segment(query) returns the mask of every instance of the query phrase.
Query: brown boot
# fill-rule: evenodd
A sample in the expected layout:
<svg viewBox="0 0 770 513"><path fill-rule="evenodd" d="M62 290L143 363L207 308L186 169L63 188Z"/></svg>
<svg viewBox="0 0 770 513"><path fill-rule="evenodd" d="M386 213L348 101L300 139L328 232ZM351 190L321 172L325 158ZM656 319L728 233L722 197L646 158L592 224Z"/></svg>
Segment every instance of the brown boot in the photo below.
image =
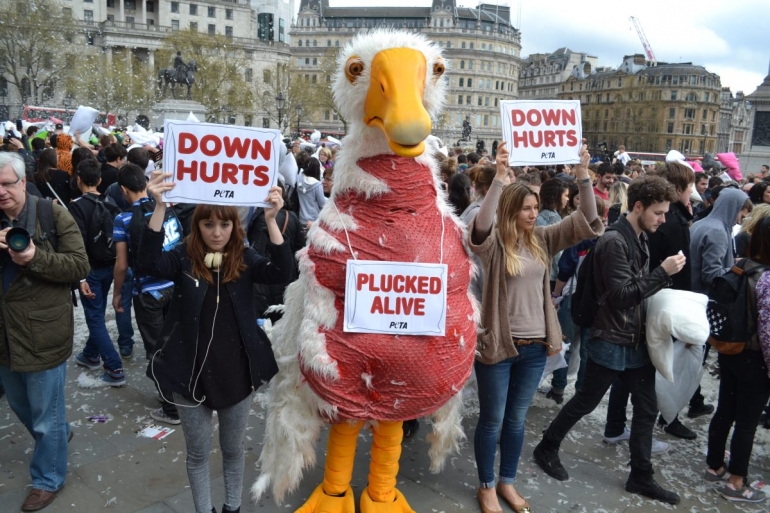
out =
<svg viewBox="0 0 770 513"><path fill-rule="evenodd" d="M56 493L33 488L22 505L22 512L29 512L41 510L51 504L56 497Z"/></svg>

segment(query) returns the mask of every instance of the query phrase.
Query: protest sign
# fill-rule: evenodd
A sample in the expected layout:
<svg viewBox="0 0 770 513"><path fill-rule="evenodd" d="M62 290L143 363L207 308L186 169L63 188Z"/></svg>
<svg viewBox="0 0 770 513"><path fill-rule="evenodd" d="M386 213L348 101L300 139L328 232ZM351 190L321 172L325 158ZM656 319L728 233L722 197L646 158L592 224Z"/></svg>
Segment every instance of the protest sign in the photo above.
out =
<svg viewBox="0 0 770 513"><path fill-rule="evenodd" d="M444 336L445 332L446 314L447 264L427 264L419 263L348 260L346 270L346 284L344 318L344 332L388 334Z"/></svg>
<svg viewBox="0 0 770 513"><path fill-rule="evenodd" d="M74 135L77 131L82 137L88 139L86 138L91 135L88 132L91 128L98 114L97 110L93 108L84 106L79 106L72 118L70 122L69 132Z"/></svg>
<svg viewBox="0 0 770 513"><path fill-rule="evenodd" d="M279 130L167 120L164 127L164 141L163 170L172 174L168 181L176 182L176 186L164 194L164 201L169 202L215 204L221 205L269 207L265 200L271 187L276 184L279 158L278 152L284 150Z"/></svg>
<svg viewBox="0 0 770 513"><path fill-rule="evenodd" d="M579 156L582 140L582 131L580 102L576 100L555 100L529 101L507 100L501 102L501 114L503 137L507 144L510 153L509 162L510 166L571 164L580 162Z"/></svg>

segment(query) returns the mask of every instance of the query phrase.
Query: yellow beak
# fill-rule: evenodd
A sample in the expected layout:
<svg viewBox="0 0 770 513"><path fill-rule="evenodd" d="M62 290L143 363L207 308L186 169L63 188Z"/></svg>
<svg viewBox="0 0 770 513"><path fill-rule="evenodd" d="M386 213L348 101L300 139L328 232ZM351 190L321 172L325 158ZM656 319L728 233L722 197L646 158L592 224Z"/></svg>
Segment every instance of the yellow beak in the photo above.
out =
<svg viewBox="0 0 770 513"><path fill-rule="evenodd" d="M408 48L394 48L380 51L372 60L370 84L365 103L365 116L364 121L368 126L380 128L388 140L390 148L398 155L405 157L416 157L422 154L425 146L424 141L431 131L431 121L422 101L425 86L426 68L426 59L422 52Z"/></svg>

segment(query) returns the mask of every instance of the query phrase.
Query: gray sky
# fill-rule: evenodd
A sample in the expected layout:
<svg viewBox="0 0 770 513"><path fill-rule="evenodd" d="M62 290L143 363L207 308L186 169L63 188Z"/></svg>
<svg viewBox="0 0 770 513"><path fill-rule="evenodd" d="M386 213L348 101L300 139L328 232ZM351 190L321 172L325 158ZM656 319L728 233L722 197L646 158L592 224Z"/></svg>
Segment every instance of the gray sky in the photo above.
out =
<svg viewBox="0 0 770 513"><path fill-rule="evenodd" d="M617 67L625 54L643 53L644 49L628 17L635 16L640 20L657 60L665 62L692 62L720 75L723 85L731 88L733 92L741 90L748 94L754 91L768 73L770 61L770 1L766 0L646 0L642 3L625 0L589 0L581 3L570 0L501 0L500 5L511 4L513 24L522 30L522 56L539 52L546 53L563 46L599 57L600 65ZM431 6L431 0L330 0L330 6ZM475 7L479 1L458 0L460 6ZM494 4L496 0L485 0Z"/></svg>

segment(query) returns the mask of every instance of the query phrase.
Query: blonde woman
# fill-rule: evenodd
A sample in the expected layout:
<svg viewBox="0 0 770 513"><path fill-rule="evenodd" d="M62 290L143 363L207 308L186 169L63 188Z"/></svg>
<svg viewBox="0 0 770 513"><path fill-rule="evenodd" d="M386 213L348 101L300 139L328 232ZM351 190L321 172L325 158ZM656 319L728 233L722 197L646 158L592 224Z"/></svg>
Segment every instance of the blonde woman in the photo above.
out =
<svg viewBox="0 0 770 513"><path fill-rule="evenodd" d="M612 224L623 214L628 210L627 193L627 185L621 181L617 181L610 187L608 204L609 208L608 219L608 225Z"/></svg>
<svg viewBox="0 0 770 513"><path fill-rule="evenodd" d="M508 179L508 152L503 142L498 149L496 161L496 175L469 230L471 249L480 257L485 278L482 295L481 324L483 331L478 337L475 367L478 383L480 411L474 442L475 455L480 482L478 500L484 513L502 512L498 494L517 512L530 512L529 504L513 487L524 440L524 422L528 408L542 375L547 356L561 351L562 335L556 313L550 299L549 272L550 259L558 252L584 239L598 236L603 230L603 225L597 214L592 184L587 169L589 156L585 146L581 149L581 164L575 168L581 196L580 209L555 225L536 227L540 197L528 187L517 183L505 186ZM500 482L495 490L495 461L498 435L500 439Z"/></svg>
<svg viewBox="0 0 770 513"><path fill-rule="evenodd" d="M741 258L748 257L748 250L750 238L754 230L761 220L770 216L770 204L765 203L755 205L750 216L743 221L740 232L735 237L734 241L736 257Z"/></svg>

